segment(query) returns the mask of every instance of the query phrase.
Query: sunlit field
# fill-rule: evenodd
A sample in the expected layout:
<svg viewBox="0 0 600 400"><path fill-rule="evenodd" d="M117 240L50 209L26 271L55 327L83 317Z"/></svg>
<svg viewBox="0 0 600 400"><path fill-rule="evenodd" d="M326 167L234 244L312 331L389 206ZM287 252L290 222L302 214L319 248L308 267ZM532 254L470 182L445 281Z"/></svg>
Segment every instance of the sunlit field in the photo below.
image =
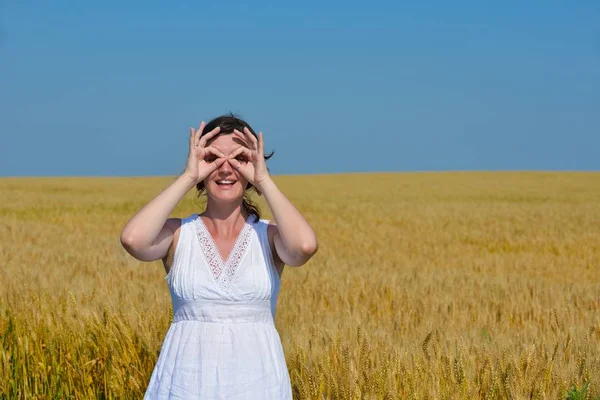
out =
<svg viewBox="0 0 600 400"><path fill-rule="evenodd" d="M486 173L416 173L292 176L275 176L276 183L316 229L320 247L314 258L301 268L285 267L275 321L285 352L296 399L563 399L587 385L586 399L600 397L600 173ZM171 182L173 177L149 178L0 178L0 398L101 398L122 399L142 397L173 313L161 261L146 263L135 260L121 246L118 235L129 218ZM203 210L204 204L191 190L171 215L181 217ZM257 198L264 218L272 218L264 199Z"/></svg>

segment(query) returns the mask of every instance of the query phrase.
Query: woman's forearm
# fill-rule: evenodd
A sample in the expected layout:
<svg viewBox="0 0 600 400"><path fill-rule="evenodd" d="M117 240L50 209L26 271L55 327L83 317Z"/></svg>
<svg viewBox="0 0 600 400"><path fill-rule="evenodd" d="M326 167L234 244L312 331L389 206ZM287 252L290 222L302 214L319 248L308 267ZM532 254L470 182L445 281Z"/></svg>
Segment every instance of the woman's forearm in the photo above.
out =
<svg viewBox="0 0 600 400"><path fill-rule="evenodd" d="M292 255L296 258L301 258L312 255L317 251L318 245L316 234L310 225L302 215L278 188L270 177L258 187L264 196L273 216L283 243L288 253Z"/></svg>
<svg viewBox="0 0 600 400"><path fill-rule="evenodd" d="M121 241L131 244L137 247L144 247L153 244L167 220L169 215L179 202L195 184L192 178L182 174L172 183L135 214L128 222L121 233Z"/></svg>

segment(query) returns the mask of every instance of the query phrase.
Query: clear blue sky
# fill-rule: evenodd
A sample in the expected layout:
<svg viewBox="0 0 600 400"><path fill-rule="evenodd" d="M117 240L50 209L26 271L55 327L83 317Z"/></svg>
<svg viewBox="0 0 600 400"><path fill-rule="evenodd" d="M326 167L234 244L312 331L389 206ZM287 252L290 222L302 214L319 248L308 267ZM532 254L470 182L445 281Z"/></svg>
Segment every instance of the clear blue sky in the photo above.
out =
<svg viewBox="0 0 600 400"><path fill-rule="evenodd" d="M89 175L176 175L184 169L190 126L229 111L237 112L265 137L266 150L277 153L268 163L273 174L322 173L369 171L524 170L600 170L600 1L590 1L414 2L337 2L241 3L221 1L131 2L2 1L0 8L0 176Z"/></svg>

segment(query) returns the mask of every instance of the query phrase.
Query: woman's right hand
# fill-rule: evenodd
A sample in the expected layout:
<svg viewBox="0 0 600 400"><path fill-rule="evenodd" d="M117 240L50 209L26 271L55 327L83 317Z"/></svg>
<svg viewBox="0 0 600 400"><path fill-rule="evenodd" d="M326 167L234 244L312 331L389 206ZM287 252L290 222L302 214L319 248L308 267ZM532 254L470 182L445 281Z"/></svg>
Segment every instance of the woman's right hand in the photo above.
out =
<svg viewBox="0 0 600 400"><path fill-rule="evenodd" d="M200 138L206 123L202 121L198 130L196 130L192 127L190 128L189 149L187 163L185 169L184 174L192 179L196 184L203 180L222 165L226 159L223 153L211 146L207 146L207 141L216 136L220 131L220 127L217 127ZM213 158L211 155L218 157L211 161L206 160Z"/></svg>

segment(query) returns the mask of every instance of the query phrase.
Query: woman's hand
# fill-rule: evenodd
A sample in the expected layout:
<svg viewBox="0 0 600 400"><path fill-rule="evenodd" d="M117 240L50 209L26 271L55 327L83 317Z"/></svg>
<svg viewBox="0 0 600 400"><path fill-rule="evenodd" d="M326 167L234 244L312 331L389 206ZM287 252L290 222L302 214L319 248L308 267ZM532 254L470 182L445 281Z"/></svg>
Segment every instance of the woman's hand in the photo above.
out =
<svg viewBox="0 0 600 400"><path fill-rule="evenodd" d="M241 146L229 155L232 164L242 175L249 182L260 190L260 185L270 177L266 165L264 155L264 144L262 132L258 133L258 141L246 126L243 133L234 128L234 134L240 139L246 143L247 147ZM241 162L236 159L239 155L243 155Z"/></svg>
<svg viewBox="0 0 600 400"><path fill-rule="evenodd" d="M206 122L202 121L198 130L196 130L192 127L190 128L189 149L187 163L183 174L191 178L196 184L203 180L223 164L226 159L225 155L217 149L211 146L206 146L207 142L220 132L220 127L217 127L200 138ZM206 160L211 154L217 157L214 161L208 161Z"/></svg>

